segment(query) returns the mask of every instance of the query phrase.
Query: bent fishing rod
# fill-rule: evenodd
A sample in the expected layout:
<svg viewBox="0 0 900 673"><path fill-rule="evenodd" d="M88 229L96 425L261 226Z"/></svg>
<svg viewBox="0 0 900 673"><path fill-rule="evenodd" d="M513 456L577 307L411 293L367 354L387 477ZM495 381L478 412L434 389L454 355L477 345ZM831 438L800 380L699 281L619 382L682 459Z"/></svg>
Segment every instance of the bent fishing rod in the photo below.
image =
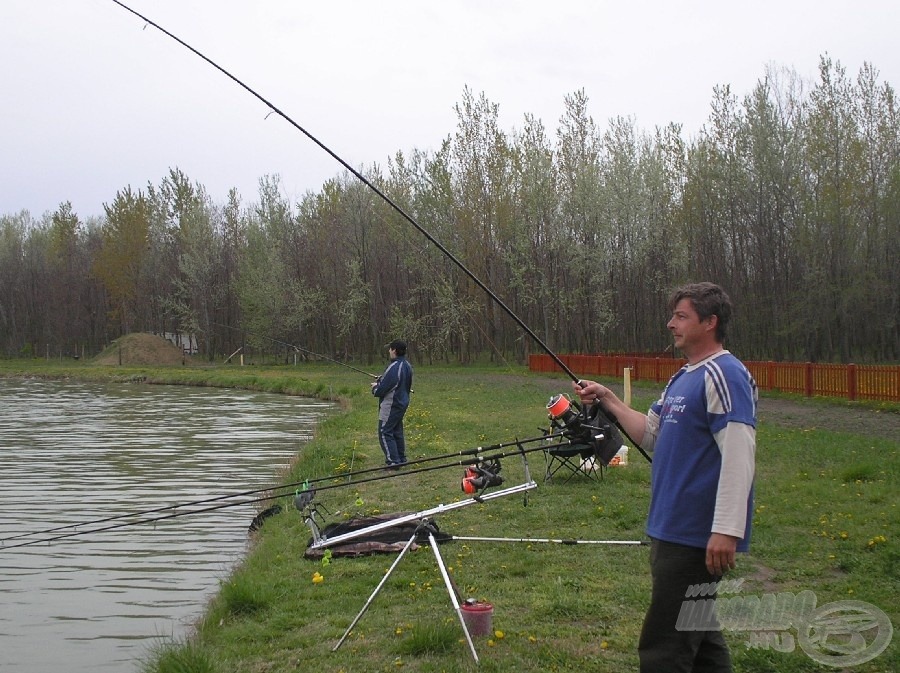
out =
<svg viewBox="0 0 900 673"><path fill-rule="evenodd" d="M356 169L304 127L243 81L207 56L149 18L119 0L112 0L113 3L142 20L182 46L206 62L264 104L271 111L266 116L276 114L318 146L385 202L389 206L433 244L495 302L510 318L514 320L555 363L577 384L580 380L571 370L517 314L472 271L398 204Z"/></svg>
<svg viewBox="0 0 900 673"><path fill-rule="evenodd" d="M360 172L304 127L246 83L198 50L157 23L119 0L112 0L113 3L150 25L200 58L264 104L270 111L266 116L276 114L319 147L380 198L436 247L480 288L539 346L576 385L581 385L582 381L538 335L494 292L458 258L398 204ZM627 438L629 435L616 418L602 408L594 412L608 417ZM652 462L650 457L635 439L628 437L648 462ZM599 403L593 406L600 407Z"/></svg>
<svg viewBox="0 0 900 673"><path fill-rule="evenodd" d="M305 353L311 356L319 358L334 363L370 377L376 380L380 378L378 375L367 372L340 361L287 342L282 341L268 336L253 332L240 328L216 322L210 324L229 329L239 331L254 337L266 339L273 342L293 349L296 351Z"/></svg>

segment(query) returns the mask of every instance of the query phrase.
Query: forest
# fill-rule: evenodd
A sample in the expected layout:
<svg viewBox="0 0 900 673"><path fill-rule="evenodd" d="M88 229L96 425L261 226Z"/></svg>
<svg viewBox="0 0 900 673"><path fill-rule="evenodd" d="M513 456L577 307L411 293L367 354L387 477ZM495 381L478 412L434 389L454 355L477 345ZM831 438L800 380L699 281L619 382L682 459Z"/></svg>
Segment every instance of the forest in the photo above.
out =
<svg viewBox="0 0 900 673"><path fill-rule="evenodd" d="M769 66L751 91L741 96L725 84L714 89L708 119L695 137L686 137L677 123L642 131L630 116L594 121L584 89L569 94L555 129L527 113L517 129L500 129L497 104L467 88L456 106L457 126L431 150L398 151L384 164L359 168L360 172L463 264L556 353L667 352L666 297L680 283L709 279L725 287L736 307L726 346L745 360L894 363L900 359L900 122L894 90L870 63L851 76L839 62L823 55L816 81L805 80L789 69ZM138 331L195 335L202 359L221 359L238 348L277 351L279 341L337 358L370 362L384 358L384 346L395 337L408 340L412 359L431 362L523 361L538 346L492 298L382 197L346 171L292 203L286 199L278 175L263 176L251 200L233 190L219 200L175 166L157 183L123 187L104 204L104 214L80 216L67 200L38 218L25 211L0 216L0 356L11 357L94 355L122 334Z"/></svg>

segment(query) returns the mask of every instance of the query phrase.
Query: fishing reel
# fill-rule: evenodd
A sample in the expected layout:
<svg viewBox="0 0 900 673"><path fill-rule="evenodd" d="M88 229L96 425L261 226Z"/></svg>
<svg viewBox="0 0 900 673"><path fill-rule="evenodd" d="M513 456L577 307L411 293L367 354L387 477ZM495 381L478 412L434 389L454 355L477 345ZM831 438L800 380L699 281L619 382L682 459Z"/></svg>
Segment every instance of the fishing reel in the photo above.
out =
<svg viewBox="0 0 900 673"><path fill-rule="evenodd" d="M584 407L580 406L577 401L571 400L562 394L557 394L551 398L547 405L551 428L562 433L573 446L582 446L582 455L593 456L601 460L604 465L608 465L610 461L624 444L621 434L615 424L604 412L599 403Z"/></svg>
<svg viewBox="0 0 900 673"><path fill-rule="evenodd" d="M498 486L503 483L503 479L500 475L501 466L498 458L488 462L482 462L467 467L463 478L461 484L463 492L470 495L474 495L477 501L479 497L487 488L494 486Z"/></svg>

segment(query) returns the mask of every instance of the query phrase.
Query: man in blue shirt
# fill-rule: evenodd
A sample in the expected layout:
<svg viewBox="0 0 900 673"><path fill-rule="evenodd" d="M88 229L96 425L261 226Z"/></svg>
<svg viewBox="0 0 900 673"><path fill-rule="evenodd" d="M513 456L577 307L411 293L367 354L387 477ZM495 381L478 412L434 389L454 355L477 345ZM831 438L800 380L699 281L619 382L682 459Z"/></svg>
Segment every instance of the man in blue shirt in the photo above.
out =
<svg viewBox="0 0 900 673"><path fill-rule="evenodd" d="M409 405L412 386L413 370L406 358L407 347L405 341L395 340L388 347L391 362L379 378L372 383L372 394L379 398L378 435L380 445L385 456L386 466L390 469L397 469L407 461L403 423L404 416Z"/></svg>
<svg viewBox="0 0 900 673"><path fill-rule="evenodd" d="M696 283L675 290L668 303L671 316L667 326L688 363L674 375L646 415L628 407L606 387L588 380L572 384L583 403L599 402L645 450L654 451L647 532L651 539L650 557L652 585L651 602L645 618L638 649L642 673L731 672L730 652L714 619L685 619L685 615L701 614L691 609L689 598L710 601L709 588L735 567L736 551L746 551L749 545L755 467L757 387L748 369L723 346L733 306L722 288L711 283Z"/></svg>

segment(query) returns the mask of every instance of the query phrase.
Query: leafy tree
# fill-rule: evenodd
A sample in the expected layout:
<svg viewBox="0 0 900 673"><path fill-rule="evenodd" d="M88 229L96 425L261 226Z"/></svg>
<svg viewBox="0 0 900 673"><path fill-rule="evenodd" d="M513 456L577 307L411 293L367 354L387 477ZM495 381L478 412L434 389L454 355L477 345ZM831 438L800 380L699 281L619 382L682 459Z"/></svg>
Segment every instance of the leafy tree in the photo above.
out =
<svg viewBox="0 0 900 673"><path fill-rule="evenodd" d="M102 245L95 260L93 271L105 286L109 299L110 328L115 327L118 335L132 331L136 310L138 284L147 252L149 221L149 204L142 192L134 192L128 187L120 191L109 205L104 204L106 221L102 229Z"/></svg>

